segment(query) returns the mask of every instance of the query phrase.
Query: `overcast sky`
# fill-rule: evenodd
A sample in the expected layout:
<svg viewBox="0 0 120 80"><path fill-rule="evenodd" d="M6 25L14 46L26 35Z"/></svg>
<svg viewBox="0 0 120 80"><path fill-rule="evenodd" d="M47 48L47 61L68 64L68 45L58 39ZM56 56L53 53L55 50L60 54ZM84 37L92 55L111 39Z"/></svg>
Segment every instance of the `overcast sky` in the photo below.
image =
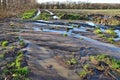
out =
<svg viewBox="0 0 120 80"><path fill-rule="evenodd" d="M56 1L54 2L58 1L62 2L71 1L82 1L87 2L87 1L91 3L120 3L120 0L38 0L36 1L40 3L45 2L51 2Z"/></svg>

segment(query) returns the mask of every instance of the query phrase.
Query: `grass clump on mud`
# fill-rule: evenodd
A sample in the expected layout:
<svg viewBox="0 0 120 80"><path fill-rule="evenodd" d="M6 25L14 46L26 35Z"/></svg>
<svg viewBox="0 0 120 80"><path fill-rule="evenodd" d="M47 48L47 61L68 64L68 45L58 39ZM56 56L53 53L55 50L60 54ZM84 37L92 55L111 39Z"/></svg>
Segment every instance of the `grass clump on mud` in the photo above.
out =
<svg viewBox="0 0 120 80"><path fill-rule="evenodd" d="M65 37L69 35L66 33L64 33L63 36L65 36Z"/></svg>
<svg viewBox="0 0 120 80"><path fill-rule="evenodd" d="M98 35L98 37L102 38L103 39L108 42L112 43L113 45L114 41L115 43L114 38L118 37L116 32L112 29L108 29L103 32L98 28L94 30L94 33Z"/></svg>
<svg viewBox="0 0 120 80"><path fill-rule="evenodd" d="M90 56L90 59L93 63L95 59L98 63L98 65L101 61L107 64L107 66L114 70L119 72L120 74L120 60L118 60L114 58L107 55L102 54L100 55L94 56Z"/></svg>
<svg viewBox="0 0 120 80"><path fill-rule="evenodd" d="M74 65L78 64L77 60L74 58L69 59L67 62L69 65Z"/></svg>
<svg viewBox="0 0 120 80"><path fill-rule="evenodd" d="M91 76L89 75L94 76L95 76L101 73L102 74L106 76L111 77L112 75L112 78L116 77L120 77L120 75L115 74L113 73L117 73L120 74L120 60L118 60L114 58L107 55L101 54L102 55L92 56L88 57L90 58L89 64L87 63L84 64L83 69L83 70L79 72L80 77L85 79L86 78L88 77L86 76Z"/></svg>
<svg viewBox="0 0 120 80"><path fill-rule="evenodd" d="M26 59L24 55L24 51L21 51L22 48L23 50L23 45L24 47L23 42L22 45L19 44L20 40L15 38L17 37L16 36L10 35L10 36L9 38L5 36L5 38L9 41L1 41L1 45L2 45L0 48L1 48L0 61L1 62L0 65L0 80L29 80L28 77L29 72L30 72L27 66L28 66L27 63ZM8 47L8 45L10 41L10 45ZM21 45L22 47L20 47Z"/></svg>
<svg viewBox="0 0 120 80"><path fill-rule="evenodd" d="M21 46L24 46L25 44L24 40L20 40L19 43Z"/></svg>
<svg viewBox="0 0 120 80"><path fill-rule="evenodd" d="M2 41L1 46L4 47L8 46L9 42L7 41Z"/></svg>
<svg viewBox="0 0 120 80"><path fill-rule="evenodd" d="M114 80L115 79L119 79L120 77L120 60L117 59L108 55L102 54L96 55L84 56L84 57L82 56L78 58L78 55L76 54L72 54L68 57L66 57L66 63L69 69L73 70L75 73L79 75L81 80L91 80L96 79L96 80L101 76L101 77L100 80L102 80L106 79L106 80L110 79ZM100 75L104 75L102 76Z"/></svg>
<svg viewBox="0 0 120 80"><path fill-rule="evenodd" d="M36 10L34 9L26 11L22 14L22 19L29 19L35 16L36 12Z"/></svg>

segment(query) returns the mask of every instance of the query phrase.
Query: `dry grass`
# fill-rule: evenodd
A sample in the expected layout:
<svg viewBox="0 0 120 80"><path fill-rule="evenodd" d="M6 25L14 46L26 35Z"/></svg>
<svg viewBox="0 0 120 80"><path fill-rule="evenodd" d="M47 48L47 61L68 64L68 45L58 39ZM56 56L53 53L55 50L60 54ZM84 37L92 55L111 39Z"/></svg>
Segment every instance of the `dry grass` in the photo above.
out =
<svg viewBox="0 0 120 80"><path fill-rule="evenodd" d="M84 10L78 9L51 9L56 12L69 13L75 13L88 14L100 14L113 16L116 15L120 15L120 9L107 9L101 10L103 9L98 10L92 9L82 9Z"/></svg>
<svg viewBox="0 0 120 80"><path fill-rule="evenodd" d="M27 10L33 9L37 7L33 5L25 5L23 6L15 6L5 9L0 9L0 19L2 19L13 16L17 16L22 13L26 11Z"/></svg>

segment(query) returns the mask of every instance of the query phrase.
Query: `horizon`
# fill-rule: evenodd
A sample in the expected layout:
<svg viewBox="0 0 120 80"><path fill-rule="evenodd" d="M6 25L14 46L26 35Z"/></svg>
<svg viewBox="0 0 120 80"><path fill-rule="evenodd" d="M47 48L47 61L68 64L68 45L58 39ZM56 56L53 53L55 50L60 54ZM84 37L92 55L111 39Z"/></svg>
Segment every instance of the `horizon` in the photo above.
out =
<svg viewBox="0 0 120 80"><path fill-rule="evenodd" d="M115 3L120 4L120 0L111 0L113 1L109 0L41 0L43 1L39 0L35 0L39 3L43 3L50 2L79 2L79 1L83 2L96 3L112 3L115 4L113 3L117 4Z"/></svg>

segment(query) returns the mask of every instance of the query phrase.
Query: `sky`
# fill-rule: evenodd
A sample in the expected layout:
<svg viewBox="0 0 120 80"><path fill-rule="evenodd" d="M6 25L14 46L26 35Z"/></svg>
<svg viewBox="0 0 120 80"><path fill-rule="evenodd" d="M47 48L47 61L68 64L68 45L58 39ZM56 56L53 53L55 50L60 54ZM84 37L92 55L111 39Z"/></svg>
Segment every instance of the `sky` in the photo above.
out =
<svg viewBox="0 0 120 80"><path fill-rule="evenodd" d="M38 0L36 1L40 3L47 2L59 2L57 1L61 2L72 1L80 1L87 2L87 1L91 3L119 3L120 5L120 0Z"/></svg>

